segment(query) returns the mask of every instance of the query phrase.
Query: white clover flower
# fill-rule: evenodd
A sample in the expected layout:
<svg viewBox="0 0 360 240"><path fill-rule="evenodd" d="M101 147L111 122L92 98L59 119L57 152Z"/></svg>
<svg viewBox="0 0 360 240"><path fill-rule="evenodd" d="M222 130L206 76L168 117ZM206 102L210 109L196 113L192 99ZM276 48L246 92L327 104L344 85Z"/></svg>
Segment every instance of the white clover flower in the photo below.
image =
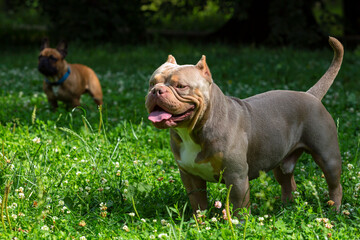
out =
<svg viewBox="0 0 360 240"><path fill-rule="evenodd" d="M127 193L129 191L126 189L124 189L124 193Z"/></svg>
<svg viewBox="0 0 360 240"><path fill-rule="evenodd" d="M75 146L72 148L75 150L78 148Z"/></svg>
<svg viewBox="0 0 360 240"><path fill-rule="evenodd" d="M24 217L26 215L24 213L20 212L18 214L19 217Z"/></svg>
<svg viewBox="0 0 360 240"><path fill-rule="evenodd" d="M24 190L24 188L23 187L19 187L18 191L21 192L25 191Z"/></svg>
<svg viewBox="0 0 360 240"><path fill-rule="evenodd" d="M74 160L77 161L79 159L75 157Z"/></svg>
<svg viewBox="0 0 360 240"><path fill-rule="evenodd" d="M49 227L46 225L45 225L41 227L41 230L45 231L49 231Z"/></svg>
<svg viewBox="0 0 360 240"><path fill-rule="evenodd" d="M129 232L130 231L127 225L124 225L122 229L126 231L127 232Z"/></svg>
<svg viewBox="0 0 360 240"><path fill-rule="evenodd" d="M138 164L138 160L135 160L134 162L133 160L133 164L136 164L134 165Z"/></svg>
<svg viewBox="0 0 360 240"><path fill-rule="evenodd" d="M119 162L115 162L115 167L117 168L121 167L120 166Z"/></svg>
<svg viewBox="0 0 360 240"><path fill-rule="evenodd" d="M20 192L19 195L19 199L25 199L25 197L24 193Z"/></svg>
<svg viewBox="0 0 360 240"><path fill-rule="evenodd" d="M87 240L85 236L82 236L78 239L81 240Z"/></svg>
<svg viewBox="0 0 360 240"><path fill-rule="evenodd" d="M269 216L268 215L264 215L264 218L268 218Z"/></svg>
<svg viewBox="0 0 360 240"><path fill-rule="evenodd" d="M63 206L65 204L63 200L59 200L59 201L58 205L61 206Z"/></svg>
<svg viewBox="0 0 360 240"><path fill-rule="evenodd" d="M154 239L157 238L153 235L150 235L149 237L150 239Z"/></svg>
<svg viewBox="0 0 360 240"><path fill-rule="evenodd" d="M209 230L212 228L210 227L209 226L204 229Z"/></svg>
<svg viewBox="0 0 360 240"><path fill-rule="evenodd" d="M156 223L157 221L157 219L153 219L153 222Z"/></svg>
<svg viewBox="0 0 360 240"><path fill-rule="evenodd" d="M162 219L161 222L162 225L165 225L166 224L166 220L164 219Z"/></svg>
<svg viewBox="0 0 360 240"><path fill-rule="evenodd" d="M13 207L11 208L16 208L18 206L17 203L13 203L11 206Z"/></svg>
<svg viewBox="0 0 360 240"><path fill-rule="evenodd" d="M215 208L216 208L220 209L222 206L222 205L221 201L215 201L215 205L214 203Z"/></svg>
<svg viewBox="0 0 360 240"><path fill-rule="evenodd" d="M31 140L35 143L40 143L41 141L41 139L37 137L35 137L35 138Z"/></svg>
<svg viewBox="0 0 360 240"><path fill-rule="evenodd" d="M103 178L101 180L102 184L106 184L107 183L107 179Z"/></svg>
<svg viewBox="0 0 360 240"><path fill-rule="evenodd" d="M132 212L128 214L129 216L134 217L135 215L136 214Z"/></svg>
<svg viewBox="0 0 360 240"><path fill-rule="evenodd" d="M16 220L18 216L15 214L13 214L11 215L14 220Z"/></svg>
<svg viewBox="0 0 360 240"><path fill-rule="evenodd" d="M239 220L237 219L231 219L231 220L234 225L238 225L239 224Z"/></svg>
<svg viewBox="0 0 360 240"><path fill-rule="evenodd" d="M212 217L214 218L211 218L212 223L213 222L217 222L217 218L216 217Z"/></svg>
<svg viewBox="0 0 360 240"><path fill-rule="evenodd" d="M146 223L146 219L142 218L141 221L144 223Z"/></svg>
<svg viewBox="0 0 360 240"><path fill-rule="evenodd" d="M60 151L58 149L57 146L54 150L55 153L56 151L56 153Z"/></svg>
<svg viewBox="0 0 360 240"><path fill-rule="evenodd" d="M87 186L86 185L85 190L90 191L91 189L91 187Z"/></svg>
<svg viewBox="0 0 360 240"><path fill-rule="evenodd" d="M351 164L347 164L347 166L348 170L349 170L353 169L353 165Z"/></svg>
<svg viewBox="0 0 360 240"><path fill-rule="evenodd" d="M355 190L356 192L360 190L360 183L357 183L355 186Z"/></svg>
<svg viewBox="0 0 360 240"><path fill-rule="evenodd" d="M158 238L162 239L160 238L166 238L169 236L165 233L162 233L158 235Z"/></svg>
<svg viewBox="0 0 360 240"><path fill-rule="evenodd" d="M82 174L81 171L79 171L77 172L76 173L77 176Z"/></svg>
<svg viewBox="0 0 360 240"><path fill-rule="evenodd" d="M160 159L158 159L157 162L158 165L162 165L163 163L164 162Z"/></svg>
<svg viewBox="0 0 360 240"><path fill-rule="evenodd" d="M259 217L258 220L260 221L264 221L264 217Z"/></svg>
<svg viewBox="0 0 360 240"><path fill-rule="evenodd" d="M128 180L124 180L124 184L125 186L129 186L129 181Z"/></svg>

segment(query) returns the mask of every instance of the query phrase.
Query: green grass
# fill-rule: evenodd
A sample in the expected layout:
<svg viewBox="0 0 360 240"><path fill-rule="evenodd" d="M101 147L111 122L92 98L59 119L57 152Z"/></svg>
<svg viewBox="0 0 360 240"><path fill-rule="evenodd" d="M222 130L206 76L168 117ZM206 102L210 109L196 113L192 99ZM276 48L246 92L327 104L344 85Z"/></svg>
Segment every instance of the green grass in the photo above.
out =
<svg viewBox="0 0 360 240"><path fill-rule="evenodd" d="M359 239L360 201L359 123L360 119L359 99L360 53L356 52L346 52L342 70L323 102L337 123L343 164L342 184L344 189L343 204L340 214L336 214L327 205L327 186L320 170L308 155L303 155L296 167L295 176L298 186L294 203L283 207L280 200L280 189L271 172L251 182L251 214L243 225L234 225L234 230L222 218L221 210L212 206L218 200L225 204L227 190L223 184L208 183L209 208L199 222L195 222L170 149L168 131L155 129L148 121L144 103L148 80L153 71L166 60L168 54L173 54L179 64L189 63L194 64L205 54L215 82L228 94L242 98L273 89L308 90L326 70L332 58L332 51L327 45L323 50L309 51L289 49L270 49L220 45L191 45L184 43L165 43L161 45L129 46L84 46L80 44L70 45L68 61L72 63L79 62L92 67L99 76L104 92L104 107L100 113L88 95L82 97L83 107L66 112L63 106L55 113L50 111L42 87L42 77L36 70L38 46L26 49L13 48L2 50L0 61L0 195L5 206L7 184L11 186L8 196L7 205L3 209L3 221L0 228L0 238L37 239L149 239L153 238L186 239L229 239L233 238L262 239L325 239L332 235L331 239ZM333 227L328 229L320 218L326 218ZM104 123L99 130L101 118Z"/></svg>

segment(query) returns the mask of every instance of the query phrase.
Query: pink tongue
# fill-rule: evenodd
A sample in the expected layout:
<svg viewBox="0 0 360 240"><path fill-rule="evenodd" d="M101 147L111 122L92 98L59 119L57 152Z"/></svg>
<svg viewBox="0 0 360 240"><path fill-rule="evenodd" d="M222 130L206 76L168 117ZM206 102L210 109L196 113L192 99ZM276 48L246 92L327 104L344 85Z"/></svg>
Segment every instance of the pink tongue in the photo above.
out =
<svg viewBox="0 0 360 240"><path fill-rule="evenodd" d="M166 120L171 118L172 116L173 115L164 111L153 111L153 113L152 111L148 117L149 120L155 123L157 122L161 122L162 120Z"/></svg>

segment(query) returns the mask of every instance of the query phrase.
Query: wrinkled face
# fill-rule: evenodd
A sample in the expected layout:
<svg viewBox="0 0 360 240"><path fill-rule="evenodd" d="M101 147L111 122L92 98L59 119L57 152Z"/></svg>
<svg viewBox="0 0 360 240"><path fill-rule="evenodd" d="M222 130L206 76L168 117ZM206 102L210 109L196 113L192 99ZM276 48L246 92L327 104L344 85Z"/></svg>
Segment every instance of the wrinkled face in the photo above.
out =
<svg viewBox="0 0 360 240"><path fill-rule="evenodd" d="M159 67L152 75L149 82L149 90L146 99L146 107L149 113L148 119L152 122L155 127L160 128L175 128L180 127L193 129L196 124L203 115L207 105L209 98L211 82L212 82L210 73L207 67L208 75L206 75L202 64L205 63L205 57L196 65L177 65L175 59L170 55L168 61Z"/></svg>
<svg viewBox="0 0 360 240"><path fill-rule="evenodd" d="M38 70L43 74L46 76L53 76L57 74L58 70L61 66L61 62L62 56L56 49L46 48L40 52L38 59Z"/></svg>

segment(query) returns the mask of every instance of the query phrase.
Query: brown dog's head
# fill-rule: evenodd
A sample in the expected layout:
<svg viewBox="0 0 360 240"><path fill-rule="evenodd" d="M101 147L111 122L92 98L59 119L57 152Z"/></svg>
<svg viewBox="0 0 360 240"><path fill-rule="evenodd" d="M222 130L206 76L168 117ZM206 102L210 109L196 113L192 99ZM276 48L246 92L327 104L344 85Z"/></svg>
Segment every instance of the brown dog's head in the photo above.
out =
<svg viewBox="0 0 360 240"><path fill-rule="evenodd" d="M38 70L44 75L48 77L52 77L63 73L64 69L66 72L66 63L64 59L66 57L67 53L67 44L65 41L61 41L56 48L57 49L50 48L49 41L46 37L42 41L41 47L41 51L38 58Z"/></svg>
<svg viewBox="0 0 360 240"><path fill-rule="evenodd" d="M202 118L209 102L210 87L213 82L210 71L206 63L206 57L202 56L201 60L195 65L178 65L174 57L169 54L168 60L155 71L152 75L149 82L149 90L146 99L146 107L149 114L148 118L156 128L187 128L191 131L195 126L198 121Z"/></svg>

